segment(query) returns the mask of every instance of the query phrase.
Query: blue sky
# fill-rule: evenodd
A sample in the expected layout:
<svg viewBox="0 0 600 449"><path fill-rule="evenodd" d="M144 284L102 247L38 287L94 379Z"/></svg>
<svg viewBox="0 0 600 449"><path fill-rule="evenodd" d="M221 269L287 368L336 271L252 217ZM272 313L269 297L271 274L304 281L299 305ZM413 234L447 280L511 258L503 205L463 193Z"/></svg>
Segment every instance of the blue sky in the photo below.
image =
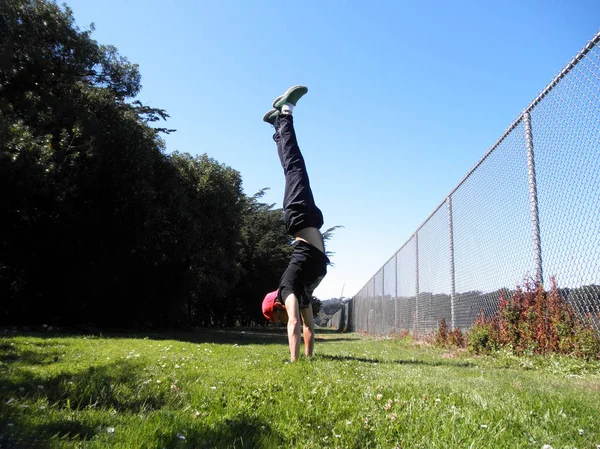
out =
<svg viewBox="0 0 600 449"><path fill-rule="evenodd" d="M343 225L327 248L335 253L329 273L315 293L320 299L354 295L411 235L530 102L599 30L600 1L418 1L307 1L303 2L155 0L68 0L78 26L83 29L95 22L94 38L101 44L114 44L122 55L140 66L143 88L139 98L149 105L166 109L171 117L166 125L178 131L166 137L167 150L207 155L241 172L244 191L250 195L265 187L271 188L264 201L282 206L283 178L269 126L260 121L275 97L294 84L306 84L310 90L293 111L299 142L307 163L315 198L325 217L325 227Z"/></svg>

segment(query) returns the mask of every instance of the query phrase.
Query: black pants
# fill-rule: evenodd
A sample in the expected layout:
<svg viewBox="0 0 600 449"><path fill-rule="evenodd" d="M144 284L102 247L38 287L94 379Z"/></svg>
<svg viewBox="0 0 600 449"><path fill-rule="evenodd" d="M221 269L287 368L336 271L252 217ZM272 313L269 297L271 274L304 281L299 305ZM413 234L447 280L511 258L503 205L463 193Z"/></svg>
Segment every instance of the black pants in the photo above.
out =
<svg viewBox="0 0 600 449"><path fill-rule="evenodd" d="M293 235L303 228L312 227L320 229L324 222L322 213L315 203L311 189L305 163L298 144L293 124L293 116L289 114L281 114L275 124L276 131L273 137L284 172L285 178L285 187L283 204L285 225L288 232ZM283 304L290 293L294 293L299 302L300 308L307 308L310 304L312 293L326 274L329 260L325 254L313 246L302 241L297 241L289 263L281 278L277 300Z"/></svg>
<svg viewBox="0 0 600 449"><path fill-rule="evenodd" d="M305 163L298 144L293 124L293 116L289 114L281 114L275 124L276 131L273 137L284 172L285 178L285 188L283 204L285 224L288 232L292 235L304 228L313 227L320 229L323 224L323 217L322 213L315 203L311 189Z"/></svg>

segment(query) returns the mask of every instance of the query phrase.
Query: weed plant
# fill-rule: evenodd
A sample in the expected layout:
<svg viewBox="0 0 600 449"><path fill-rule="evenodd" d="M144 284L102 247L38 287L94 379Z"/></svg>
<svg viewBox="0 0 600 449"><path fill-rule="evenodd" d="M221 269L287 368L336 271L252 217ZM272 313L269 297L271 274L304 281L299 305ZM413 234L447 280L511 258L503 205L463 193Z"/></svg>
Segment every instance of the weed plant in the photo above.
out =
<svg viewBox="0 0 600 449"><path fill-rule="evenodd" d="M544 355L553 353L567 355L588 360L600 360L600 336L590 323L590 317L581 320L575 313L572 308L561 296L553 278L551 291L546 292L541 284L527 283L524 288L519 287L509 298L502 292L500 296L498 311L494 316L488 319L482 312L468 333L466 338L470 350L476 353L487 353L507 347L517 355L532 354ZM450 337L445 321L441 321L435 339L437 344L444 346L451 345L462 346L465 341L457 341L458 337ZM453 333L461 334L456 329Z"/></svg>

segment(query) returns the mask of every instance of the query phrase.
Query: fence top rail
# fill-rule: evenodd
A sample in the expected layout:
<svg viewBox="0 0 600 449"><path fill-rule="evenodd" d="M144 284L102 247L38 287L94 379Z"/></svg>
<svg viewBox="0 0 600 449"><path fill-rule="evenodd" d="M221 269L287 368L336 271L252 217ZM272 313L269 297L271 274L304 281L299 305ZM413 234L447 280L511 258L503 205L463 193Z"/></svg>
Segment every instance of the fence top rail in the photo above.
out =
<svg viewBox="0 0 600 449"><path fill-rule="evenodd" d="M438 211L446 202L448 198L452 196L474 172L519 124L525 114L531 112L536 105L582 60L600 41L600 29L594 36L583 48L554 78L527 107L523 110L502 135L485 154L469 171L424 221L420 224L416 230L398 250L394 254L394 255L401 251L415 236L422 228ZM390 261L391 257L386 263Z"/></svg>

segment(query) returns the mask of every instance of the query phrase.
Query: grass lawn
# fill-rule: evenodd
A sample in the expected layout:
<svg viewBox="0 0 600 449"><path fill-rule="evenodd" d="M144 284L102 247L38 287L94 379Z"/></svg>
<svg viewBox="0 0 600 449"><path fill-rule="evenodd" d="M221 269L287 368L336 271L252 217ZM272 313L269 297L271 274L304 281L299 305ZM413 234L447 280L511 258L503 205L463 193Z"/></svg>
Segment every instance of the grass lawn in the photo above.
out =
<svg viewBox="0 0 600 449"><path fill-rule="evenodd" d="M315 357L290 364L285 329L223 331L205 330L192 333L86 336L51 332L44 334L0 330L0 448L402 448L540 448L600 448L600 362L588 363L564 357L538 357L518 358L505 354L494 357L479 357L416 344L408 340L381 339L318 330Z"/></svg>

